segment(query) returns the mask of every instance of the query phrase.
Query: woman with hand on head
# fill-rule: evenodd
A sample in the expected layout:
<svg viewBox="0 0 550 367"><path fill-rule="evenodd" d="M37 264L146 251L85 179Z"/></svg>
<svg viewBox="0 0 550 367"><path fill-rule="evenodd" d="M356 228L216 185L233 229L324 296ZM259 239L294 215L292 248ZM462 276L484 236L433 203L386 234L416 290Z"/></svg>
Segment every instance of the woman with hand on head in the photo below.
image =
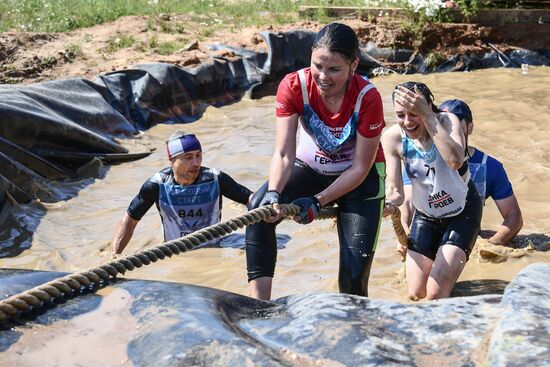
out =
<svg viewBox="0 0 550 367"><path fill-rule="evenodd" d="M400 251L407 252L406 265L406 276L410 300L417 300L422 298L435 299L448 297L464 267L479 232L482 210L482 202L469 173L466 153L467 149L464 124L454 114L440 112L433 102L433 96L427 86L421 83L409 82L397 85L392 96L397 123L386 130L381 138L387 162L386 201L384 216L392 214L396 206L403 202L403 184L401 165L402 160L412 185L412 200L415 210L410 230L408 248Z"/></svg>
<svg viewBox="0 0 550 367"><path fill-rule="evenodd" d="M385 125L381 98L378 92L369 81L355 73L359 60L359 43L355 32L345 24L331 23L317 33L313 43L310 67L288 74L279 85L276 101L276 118L277 128L274 154L271 161L268 181L254 196L250 203L249 208L273 204L277 211L280 203L292 203L300 206L301 212L295 220L303 224L311 223L322 207L334 203L338 203L337 224L340 246L339 289L342 292L367 296L368 279L377 239L383 206L385 166L383 153L379 142L381 132ZM248 275L252 297L260 299L270 299L277 254L275 227L283 215L279 210L279 215L268 223L262 222L246 228L246 248Z"/></svg>

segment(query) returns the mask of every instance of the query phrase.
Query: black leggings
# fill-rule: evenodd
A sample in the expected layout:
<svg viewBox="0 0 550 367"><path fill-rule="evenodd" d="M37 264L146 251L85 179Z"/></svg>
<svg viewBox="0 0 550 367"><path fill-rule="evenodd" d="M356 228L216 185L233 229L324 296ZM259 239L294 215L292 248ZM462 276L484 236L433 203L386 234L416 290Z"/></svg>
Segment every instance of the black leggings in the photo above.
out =
<svg viewBox="0 0 550 367"><path fill-rule="evenodd" d="M340 292L368 296L368 279L378 237L384 200L384 187L385 167L382 173L382 178L374 164L366 179L355 189L335 201L338 205L337 216L337 227L340 245L339 286ZM261 277L273 277L277 254L277 246L275 229L276 223L261 222L247 227L246 232L246 248L248 277L249 281ZM296 160L292 174L280 198L280 203L290 203L296 198L315 195L328 187L338 177L318 174L301 161ZM267 181L254 195L249 204L249 209L256 208L267 190Z"/></svg>

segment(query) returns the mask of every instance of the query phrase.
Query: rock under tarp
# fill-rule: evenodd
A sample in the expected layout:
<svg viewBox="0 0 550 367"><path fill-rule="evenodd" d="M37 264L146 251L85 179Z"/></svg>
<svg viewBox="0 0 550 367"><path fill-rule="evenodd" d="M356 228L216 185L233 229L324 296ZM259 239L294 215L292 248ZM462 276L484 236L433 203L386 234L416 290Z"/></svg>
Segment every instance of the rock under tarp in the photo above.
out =
<svg viewBox="0 0 550 367"><path fill-rule="evenodd" d="M72 365L92 363L94 353L105 353L100 344L94 346L93 341L108 338L110 344L121 343L133 365L172 366L176 365L215 366L245 365L254 366L308 365L353 366L426 366L434 364L464 366L482 365L499 366L546 366L550 356L550 282L550 264L533 264L522 270L506 288L503 295L491 294L406 304L335 293L316 293L285 297L269 302L258 301L244 296L213 289L183 284L140 280L119 280L108 286L103 291L71 298L35 316L31 321L0 331L0 358L8 364L23 361L18 351L32 348L34 358L42 358L45 366L57 359L49 359L47 354L53 350L72 352L68 345L55 345L62 333L80 335L79 342L86 344L87 360L75 359L65 355L63 360ZM1 270L0 275L0 292L2 296L11 295L63 275L59 273ZM83 321L93 322L94 318L107 321L98 328ZM19 345L34 340L38 345ZM116 325L117 332L109 336Z"/></svg>

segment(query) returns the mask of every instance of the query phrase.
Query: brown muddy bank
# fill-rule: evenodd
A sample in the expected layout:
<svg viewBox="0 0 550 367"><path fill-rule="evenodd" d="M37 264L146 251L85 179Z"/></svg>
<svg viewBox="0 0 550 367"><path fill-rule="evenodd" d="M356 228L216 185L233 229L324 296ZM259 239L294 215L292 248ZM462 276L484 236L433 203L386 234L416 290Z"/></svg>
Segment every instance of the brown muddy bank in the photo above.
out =
<svg viewBox="0 0 550 367"><path fill-rule="evenodd" d="M282 32L297 29L315 32L323 26L319 22L305 21L285 26L269 26L264 28L228 29L205 31L207 27L192 21L189 15L164 15L169 23L184 24L182 32L177 34L162 31L161 27L147 27L148 18L143 16L127 16L111 22L67 33L38 33L8 32L0 34L0 83L28 83L72 77L92 79L100 74L130 68L134 65L147 63L162 62L184 67L194 67L215 57L234 58L234 54L227 51L212 51L207 46L211 44L220 44L257 51L268 52L267 46L259 33L263 31ZM455 55L465 55L481 57L488 52L510 53L515 50L550 50L550 24L516 23L494 26L474 24L439 23L419 25L410 25L382 18L363 19L359 18L347 18L339 21L351 25L357 32L364 47L370 43L380 49L410 50L431 58L430 63L436 66ZM184 45L174 51L161 54L157 50L144 47L152 37L159 43L171 43ZM409 60L396 60L380 58L383 65L400 72L408 70ZM114 51L109 45L121 35L134 38L134 44ZM205 38L204 33L212 34Z"/></svg>

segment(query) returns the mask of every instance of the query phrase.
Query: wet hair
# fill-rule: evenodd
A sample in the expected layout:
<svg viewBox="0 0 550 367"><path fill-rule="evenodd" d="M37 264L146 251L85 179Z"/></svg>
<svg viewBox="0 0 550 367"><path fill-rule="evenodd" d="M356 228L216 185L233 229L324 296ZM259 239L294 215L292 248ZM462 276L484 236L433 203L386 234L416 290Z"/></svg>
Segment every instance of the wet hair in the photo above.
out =
<svg viewBox="0 0 550 367"><path fill-rule="evenodd" d="M414 92L415 85L421 94L432 107L432 111L437 113L441 112L434 102L435 98L430 90L424 83L408 81L408 82L403 83L396 85L396 86L392 94L392 101L395 102L395 92L399 86L403 87L410 90Z"/></svg>
<svg viewBox="0 0 550 367"><path fill-rule="evenodd" d="M464 101L456 99L451 99L453 100L448 100L443 102L439 107L440 111L449 112L455 114L460 120L464 120L467 125L473 122L472 112L470 108Z"/></svg>
<svg viewBox="0 0 550 367"><path fill-rule="evenodd" d="M356 34L351 27L340 23L330 23L321 29L316 35L313 42L312 50L323 47L327 49L328 51L337 53L350 62L350 63L356 60L360 56L359 46L359 42Z"/></svg>

